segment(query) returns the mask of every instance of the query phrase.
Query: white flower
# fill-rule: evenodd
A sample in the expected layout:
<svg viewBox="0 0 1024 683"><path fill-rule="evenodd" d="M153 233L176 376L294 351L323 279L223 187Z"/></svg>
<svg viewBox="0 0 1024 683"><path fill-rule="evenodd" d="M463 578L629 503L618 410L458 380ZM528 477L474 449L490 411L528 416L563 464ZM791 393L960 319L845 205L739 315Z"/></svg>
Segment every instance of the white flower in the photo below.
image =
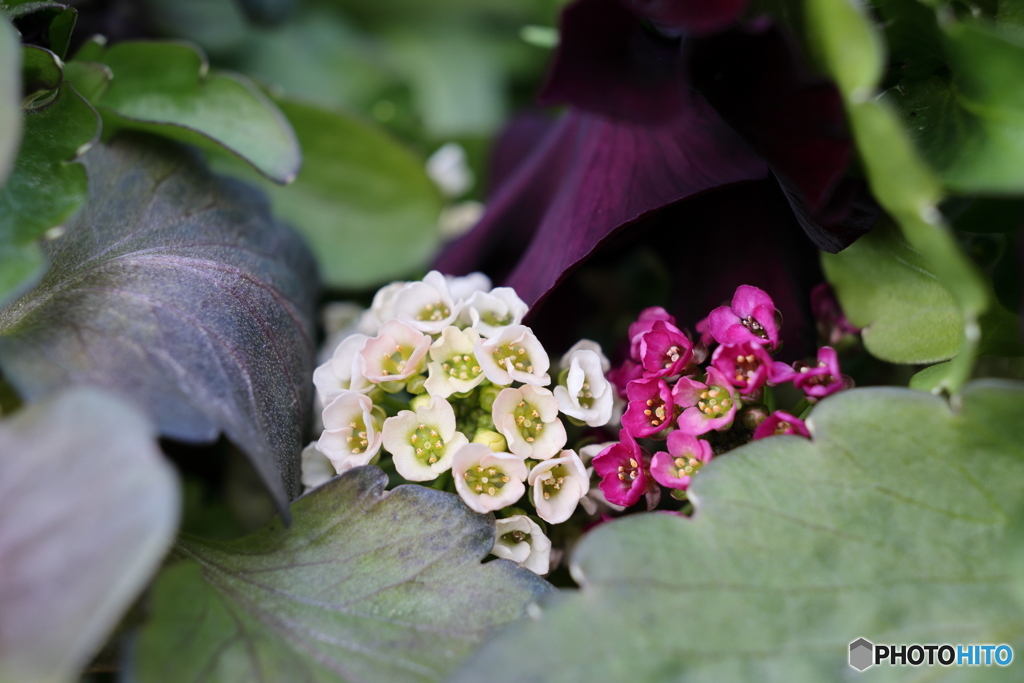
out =
<svg viewBox="0 0 1024 683"><path fill-rule="evenodd" d="M483 215L485 211L485 205L477 201L465 200L447 206L443 208L438 219L438 232L442 241L449 241L461 236L473 228ZM490 289L489 285L484 289Z"/></svg>
<svg viewBox="0 0 1024 683"><path fill-rule="evenodd" d="M455 300L449 290L445 277L436 271L430 271L421 281L408 283L398 292L394 300L394 309L395 317L422 332L429 334L436 334L455 322L461 310L462 303Z"/></svg>
<svg viewBox="0 0 1024 683"><path fill-rule="evenodd" d="M507 326L520 324L528 311L528 306L519 298L514 289L506 287L498 287L486 292L477 292L467 299L462 314L462 320L485 337L497 336Z"/></svg>
<svg viewBox="0 0 1024 683"><path fill-rule="evenodd" d="M528 474L526 466L522 459L514 455L506 453L494 453L486 444L470 443L461 447L454 455L452 468L457 491L467 506L478 512L484 513L503 508L518 501L525 491L524 482Z"/></svg>
<svg viewBox="0 0 1024 683"><path fill-rule="evenodd" d="M579 455L582 462L587 466L593 458L609 447L619 442L616 441L609 441L595 444L590 444L579 449Z"/></svg>
<svg viewBox="0 0 1024 683"><path fill-rule="evenodd" d="M537 386L546 386L551 382L547 371L551 365L546 352L529 327L518 325L513 325L503 329L498 335L489 339L478 341L476 345L476 356L488 380L499 386L508 386L514 381Z"/></svg>
<svg viewBox="0 0 1024 683"><path fill-rule="evenodd" d="M491 553L500 558L511 560L539 575L547 574L550 566L551 542L536 523L525 515L515 515L507 518L496 520L496 538Z"/></svg>
<svg viewBox="0 0 1024 683"><path fill-rule="evenodd" d="M357 327L358 332L371 336L376 335L382 325L395 317L394 308L394 301L397 295L408 283L404 281L396 281L384 286L376 292L370 308L362 314Z"/></svg>
<svg viewBox="0 0 1024 683"><path fill-rule="evenodd" d="M450 142L443 145L429 156L426 163L426 172L446 197L453 198L462 195L472 187L474 180L474 175L468 164L465 149L457 143Z"/></svg>
<svg viewBox="0 0 1024 683"><path fill-rule="evenodd" d="M335 476L337 472L331 462L319 449L316 442L312 442L303 449L301 456L301 481L304 486L304 493L325 483Z"/></svg>
<svg viewBox="0 0 1024 683"><path fill-rule="evenodd" d="M375 383L384 382L401 381L419 373L422 369L431 341L430 337L397 320L391 320L382 325L377 337L367 340L359 354L363 364L362 369L367 380Z"/></svg>
<svg viewBox="0 0 1024 683"><path fill-rule="evenodd" d="M479 338L475 330L469 329L463 331L453 326L444 329L439 338L430 346L428 367L429 375L424 385L429 395L447 398L452 394L470 391L484 381L485 377L475 355L475 345Z"/></svg>
<svg viewBox="0 0 1024 683"><path fill-rule="evenodd" d="M606 426L612 415L615 389L604 375L609 366L607 359L598 351L579 347L588 340L584 340L575 346L562 360L562 369L569 369L565 377L565 386L561 385L554 388L554 395L562 413L582 421L592 427Z"/></svg>
<svg viewBox="0 0 1024 683"><path fill-rule="evenodd" d="M410 481L425 481L432 480L451 467L453 455L461 447L468 443L468 438L456 429L456 419L452 406L443 398L435 397L425 406L418 406L415 411L404 410L384 421L383 429L383 444L385 449L392 454L395 467L400 475Z"/></svg>
<svg viewBox="0 0 1024 683"><path fill-rule="evenodd" d="M336 397L324 408L323 415L324 430L317 444L319 449L332 463L339 474L353 467L369 464L376 459L381 446L382 440L378 422L373 413L374 406L368 396L352 391L346 391Z"/></svg>
<svg viewBox="0 0 1024 683"><path fill-rule="evenodd" d="M482 272L475 272L462 276L445 276L449 292L456 301L467 301L475 292L486 292L490 290L492 286L490 278Z"/></svg>
<svg viewBox="0 0 1024 683"><path fill-rule="evenodd" d="M565 450L560 457L542 462L535 466L529 474L528 482L533 488L533 500L539 517L552 524L564 522L571 516L580 500L590 490L590 479L579 456L571 450Z"/></svg>
<svg viewBox="0 0 1024 683"><path fill-rule="evenodd" d="M506 438L510 452L522 458L547 459L558 453L566 443L567 435L564 426L558 417L558 403L548 389L525 385L519 388L506 388L499 393L492 406L492 419L497 430Z"/></svg>
<svg viewBox="0 0 1024 683"><path fill-rule="evenodd" d="M358 332L358 326L365 309L352 301L330 302L325 305L321 313L321 320L323 324L326 337L323 345L318 352L318 361L322 363L326 362L340 343L349 336Z"/></svg>
<svg viewBox="0 0 1024 683"><path fill-rule="evenodd" d="M600 359L601 369L603 373L607 373L610 369L611 365L609 360L602 351L600 344L591 340L585 339L581 339L574 344L562 357L560 363L560 367L564 369L570 366L573 356L579 351L585 350L595 352Z"/></svg>
<svg viewBox="0 0 1024 683"><path fill-rule="evenodd" d="M343 392L348 390L366 393L374 386L366 380L363 370L362 360L359 355L369 338L362 334L352 334L341 341L334 350L332 357L314 370L313 379L321 404L326 405Z"/></svg>

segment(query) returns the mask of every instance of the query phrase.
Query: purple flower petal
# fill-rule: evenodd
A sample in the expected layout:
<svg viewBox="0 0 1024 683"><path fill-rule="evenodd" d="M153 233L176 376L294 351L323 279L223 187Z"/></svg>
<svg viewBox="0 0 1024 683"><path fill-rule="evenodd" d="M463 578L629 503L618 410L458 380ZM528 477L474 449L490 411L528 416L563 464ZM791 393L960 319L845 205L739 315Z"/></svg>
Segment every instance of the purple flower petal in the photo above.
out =
<svg viewBox="0 0 1024 683"><path fill-rule="evenodd" d="M747 0L623 0L624 3L634 8L641 15L649 19L660 28L667 29L672 28L698 34L719 30L734 22L747 4Z"/></svg>
<svg viewBox="0 0 1024 683"><path fill-rule="evenodd" d="M664 38L642 24L642 16L629 10L618 0L578 0L563 9L560 25L561 41L539 99L543 105L569 104L584 110L638 123L662 123L679 116L686 106L679 40Z"/></svg>
<svg viewBox="0 0 1024 683"><path fill-rule="evenodd" d="M810 74L789 37L766 18L694 43L689 57L692 82L715 108L766 160L776 173L791 183L813 211L824 204L846 170L853 145L846 129L840 93L831 82Z"/></svg>

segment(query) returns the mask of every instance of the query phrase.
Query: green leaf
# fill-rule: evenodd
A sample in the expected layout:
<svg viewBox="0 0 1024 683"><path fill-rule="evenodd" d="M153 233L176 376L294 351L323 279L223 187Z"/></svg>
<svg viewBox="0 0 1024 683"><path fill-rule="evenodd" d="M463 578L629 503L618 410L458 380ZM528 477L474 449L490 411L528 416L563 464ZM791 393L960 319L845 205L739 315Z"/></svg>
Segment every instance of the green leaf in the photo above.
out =
<svg viewBox="0 0 1024 683"><path fill-rule="evenodd" d="M326 681L437 681L459 664L490 631L523 615L528 605L551 588L544 580L504 559L480 565L494 542L494 517L470 512L456 495L418 486L400 486L385 495L386 475L375 467L352 469L298 500L292 507L294 523L288 531L278 522L246 538L224 543L185 537L177 550L185 560L162 572L153 591L153 616L139 634L137 679L144 683L201 679L209 682L253 680Z"/></svg>
<svg viewBox="0 0 1024 683"><path fill-rule="evenodd" d="M1024 37L975 21L945 25L943 38L951 74L904 81L899 89L891 89L885 96L901 112L905 124L918 146L949 188L961 192L1018 193L1024 190L1024 121Z"/></svg>
<svg viewBox="0 0 1024 683"><path fill-rule="evenodd" d="M176 475L158 449L151 424L137 409L109 395L92 389L77 389L63 392L0 422L0 587L0 681L71 682L103 642L156 569L174 537L179 515L179 488Z"/></svg>
<svg viewBox="0 0 1024 683"><path fill-rule="evenodd" d="M278 100L279 106L292 123L303 149L304 165L295 183L285 188L264 183L276 215L296 226L310 241L327 285L343 288L367 288L398 278L424 266L439 243L438 218L443 204L437 188L425 173L425 162L376 127L343 113L291 101Z"/></svg>
<svg viewBox="0 0 1024 683"><path fill-rule="evenodd" d="M928 267L922 256L905 242L890 221L880 221L873 231L839 254L822 254L822 264L826 277L835 289L845 313L853 324L862 328L865 347L873 355L888 362L915 364L933 363L953 357L959 349L963 318L954 300Z"/></svg>
<svg viewBox="0 0 1024 683"><path fill-rule="evenodd" d="M24 131L20 149L7 182L0 190L0 273L0 306L40 274L45 261L36 242L48 230L68 220L81 206L87 195L88 180L84 167L78 163L67 163L86 152L98 140L100 121L95 110L65 82L50 106L25 114Z"/></svg>
<svg viewBox="0 0 1024 683"><path fill-rule="evenodd" d="M109 67L102 63L85 61L72 61L64 64L64 76L84 98L91 102L99 100L109 87L113 74Z"/></svg>
<svg viewBox="0 0 1024 683"><path fill-rule="evenodd" d="M20 142L23 123L20 103L22 95L21 72L21 62L22 52L18 35L4 15L0 12L0 189L9 175Z"/></svg>
<svg viewBox="0 0 1024 683"><path fill-rule="evenodd" d="M53 102L63 81L63 62L57 55L50 51L39 47L29 45L23 47L22 72L23 91L25 95L23 102L24 108L29 111L36 110Z"/></svg>
<svg viewBox="0 0 1024 683"><path fill-rule="evenodd" d="M244 160L265 176L278 183L289 183L296 177L301 165L301 152L293 130L276 106L249 80L237 74L210 72L206 57L193 46L182 43L129 41L116 44L104 52L101 60L114 72L110 87L97 103L106 125L112 129L123 128L135 129L175 139L214 152L226 151Z"/></svg>
<svg viewBox="0 0 1024 683"><path fill-rule="evenodd" d="M260 193L237 182L217 179L176 145L139 135L94 148L84 159L89 171L89 202L62 236L44 245L53 265L37 287L0 311L0 361L5 377L30 401L69 385L97 385L117 392L148 412L164 436L194 442L213 441L221 431L246 453L280 507L299 490L299 457L312 396L313 308L316 284L313 260L298 235L273 220Z"/></svg>
<svg viewBox="0 0 1024 683"><path fill-rule="evenodd" d="M990 304L991 298L984 277L961 250L938 208L942 195L941 185L921 159L895 114L886 103L874 99L885 61L881 39L861 0L805 0L808 35L840 89L859 154L873 193L887 213L897 220L907 241L923 258L956 303L964 322L956 361L948 366L950 372L940 386L954 391L969 375L981 334L978 319Z"/></svg>
<svg viewBox="0 0 1024 683"><path fill-rule="evenodd" d="M689 491L697 509L692 520L662 514L638 515L602 526L583 538L573 555L571 569L582 590L541 611L538 619L515 625L475 653L454 681L476 681L486 669L488 681L572 681L603 680L816 683L849 680L848 644L859 637L882 643L1001 643L1021 637L1024 615L1009 593L1013 583L998 556L1009 514L1017 508L1024 483L1024 384L988 381L967 385L952 410L941 398L900 388L855 389L829 397L816 407L809 422L813 440L774 436L737 449L707 465ZM908 680L906 669L879 667L871 672L876 680ZM986 667L984 680L1019 680L1019 671ZM928 668L929 680L962 680L963 671Z"/></svg>

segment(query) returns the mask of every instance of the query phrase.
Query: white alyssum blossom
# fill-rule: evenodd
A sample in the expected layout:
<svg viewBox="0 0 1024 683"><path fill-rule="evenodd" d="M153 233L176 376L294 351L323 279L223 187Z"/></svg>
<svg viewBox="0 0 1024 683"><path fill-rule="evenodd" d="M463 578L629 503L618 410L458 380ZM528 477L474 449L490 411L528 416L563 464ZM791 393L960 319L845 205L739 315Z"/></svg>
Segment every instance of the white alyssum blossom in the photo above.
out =
<svg viewBox="0 0 1024 683"><path fill-rule="evenodd" d="M492 286L491 280L486 274L479 272L475 272L462 276L445 276L449 291L455 300L464 302L477 292L487 292L491 290Z"/></svg>
<svg viewBox="0 0 1024 683"><path fill-rule="evenodd" d="M477 512L484 513L500 509L518 501L525 491L524 482L529 474L524 460L510 453L496 453L487 446L479 443L470 443L461 447L454 455L452 466L456 490L467 506Z"/></svg>
<svg viewBox="0 0 1024 683"><path fill-rule="evenodd" d="M446 278L437 271L431 271L420 281L408 283L396 294L393 305L395 317L423 333L438 334L446 327L453 324L461 312L462 302L455 299L449 290Z"/></svg>
<svg viewBox="0 0 1024 683"><path fill-rule="evenodd" d="M365 334L350 334L338 344L330 358L314 370L313 381L321 404L325 406L342 392L351 390L366 394L374 386L366 380L363 370L362 360L359 355L369 338Z"/></svg>
<svg viewBox="0 0 1024 683"><path fill-rule="evenodd" d="M472 200L464 200L447 206L443 208L438 219L438 227L439 235L443 241L453 240L469 231L481 218L485 212L485 204Z"/></svg>
<svg viewBox="0 0 1024 683"><path fill-rule="evenodd" d="M382 441L382 436L379 430L379 420L374 413L374 405L368 396L354 391L346 391L334 398L323 410L322 417L325 431L321 435L317 445L319 449L332 463L339 474L353 467L370 464L378 457Z"/></svg>
<svg viewBox="0 0 1024 683"><path fill-rule="evenodd" d="M506 388L499 393L492 406L492 420L497 430L506 438L510 452L522 458L547 459L557 454L567 442L566 430L558 415L558 404L552 393L545 388L525 385L518 388Z"/></svg>
<svg viewBox="0 0 1024 683"><path fill-rule="evenodd" d="M367 340L359 354L362 361L362 368L365 378L373 383L402 381L417 374L422 370L431 341L430 337L398 320L390 320L382 325L377 336Z"/></svg>
<svg viewBox="0 0 1024 683"><path fill-rule="evenodd" d="M428 371L429 375L425 383L425 388L430 395L448 398L451 394L468 392L486 380L481 367L475 356L475 347L479 337L475 330L469 329L463 331L452 325L443 330L439 338L435 340L429 349Z"/></svg>
<svg viewBox="0 0 1024 683"><path fill-rule="evenodd" d="M459 197L472 187L474 180L474 175L469 166L465 149L459 144L455 142L448 142L441 146L428 157L426 164L426 172L446 197L452 198Z"/></svg>
<svg viewBox="0 0 1024 683"><path fill-rule="evenodd" d="M359 332L359 324L365 309L354 302L348 301L341 302L329 302L325 304L321 312L321 320L325 333L325 342L318 351L317 359L321 364L327 361L341 342L349 336Z"/></svg>
<svg viewBox="0 0 1024 683"><path fill-rule="evenodd" d="M492 337L497 335L505 328L512 325L519 325L522 321L529 309L512 288L506 287L498 287L486 292L480 291L475 293L466 300L461 316L461 322L474 328L484 337Z"/></svg>
<svg viewBox="0 0 1024 683"><path fill-rule="evenodd" d="M333 464L319 449L316 442L310 442L303 450L301 454L301 480L305 493L325 483L335 476L337 472Z"/></svg>
<svg viewBox="0 0 1024 683"><path fill-rule="evenodd" d="M528 482L533 488L533 499L538 515L544 520L553 524L564 522L571 516L580 500L590 490L590 479L579 456L573 450L563 450L561 456L537 464L530 472Z"/></svg>
<svg viewBox="0 0 1024 683"><path fill-rule="evenodd" d="M432 480L451 467L454 454L457 450L468 443L468 438L456 429L456 418L452 407L444 398L434 397L426 406L418 405L414 411L404 410L384 421L383 429L383 444L385 449L392 454L395 467L399 474L409 481L425 481Z"/></svg>
<svg viewBox="0 0 1024 683"><path fill-rule="evenodd" d="M551 542L536 523L525 515L516 515L496 520L496 538L491 553L497 557L510 560L539 575L547 574L550 568Z"/></svg>
<svg viewBox="0 0 1024 683"><path fill-rule="evenodd" d="M606 425L612 417L615 390L605 375L610 365L597 344L588 340L580 340L562 359L561 368L569 370L565 375L565 384L554 387L554 394L561 412L583 422L592 427L598 427Z"/></svg>
<svg viewBox="0 0 1024 683"><path fill-rule="evenodd" d="M378 290L375 294L370 308L363 313L357 325L357 332L371 336L376 335L383 324L395 317L394 308L394 301L398 294L409 282L397 281L388 284Z"/></svg>
<svg viewBox="0 0 1024 683"><path fill-rule="evenodd" d="M485 375L494 385L503 386L511 385L513 381L536 386L545 386L550 384L550 377L547 373L550 366L550 361L545 350L530 328L522 325L512 325L501 330L499 334L491 338L477 342L475 352Z"/></svg>

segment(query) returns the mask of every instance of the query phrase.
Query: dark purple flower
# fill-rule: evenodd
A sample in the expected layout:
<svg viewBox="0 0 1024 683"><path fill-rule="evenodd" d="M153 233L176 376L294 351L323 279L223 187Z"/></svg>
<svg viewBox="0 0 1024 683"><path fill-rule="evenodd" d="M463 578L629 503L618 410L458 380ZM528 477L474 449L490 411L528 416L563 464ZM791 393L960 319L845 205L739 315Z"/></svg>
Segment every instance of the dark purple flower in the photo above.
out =
<svg viewBox="0 0 1024 683"><path fill-rule="evenodd" d="M810 438L810 434L803 420L783 411L776 411L756 428L753 434L753 440L779 435L795 435Z"/></svg>
<svg viewBox="0 0 1024 683"><path fill-rule="evenodd" d="M710 444L706 441L676 430L669 435L667 441L667 452L658 452L653 456L650 471L654 479L663 486L682 490L686 490L699 469L712 459L712 449Z"/></svg>
<svg viewBox="0 0 1024 683"><path fill-rule="evenodd" d="M852 380L841 373L836 352L829 346L819 348L816 365L796 364L794 370L793 384L804 391L807 396L815 398L821 398L852 386Z"/></svg>
<svg viewBox="0 0 1024 683"><path fill-rule="evenodd" d="M635 438L649 437L662 431L671 424L675 417L675 403L671 389L664 380L656 377L635 380L629 383L626 393L629 401L627 409L622 418L622 427Z"/></svg>
<svg viewBox="0 0 1024 683"><path fill-rule="evenodd" d="M591 461L596 473L603 479L598 486L609 502L626 507L633 505L647 492L649 481L648 476L649 456L637 443L625 428L619 435L620 441L604 450Z"/></svg>

